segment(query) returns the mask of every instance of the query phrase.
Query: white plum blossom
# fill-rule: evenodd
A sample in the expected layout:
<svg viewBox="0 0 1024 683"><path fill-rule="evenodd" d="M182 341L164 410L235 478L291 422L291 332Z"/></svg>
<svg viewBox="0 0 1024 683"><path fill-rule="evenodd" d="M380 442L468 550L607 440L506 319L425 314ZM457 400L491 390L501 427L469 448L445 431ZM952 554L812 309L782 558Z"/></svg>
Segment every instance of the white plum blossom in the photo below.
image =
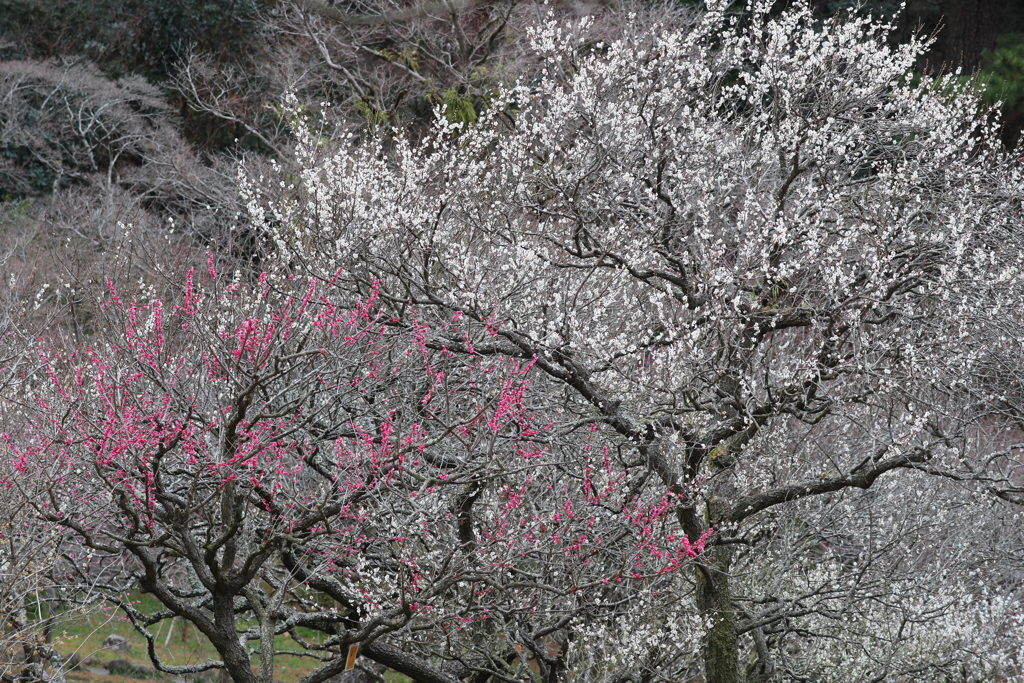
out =
<svg viewBox="0 0 1024 683"><path fill-rule="evenodd" d="M1020 666L959 636L958 623L1004 623L1011 603L980 595L963 615L947 607L965 594L934 591L938 564L926 562L885 586L860 584L845 597L849 609L806 611L797 604L798 582L777 586L784 608L762 617L742 606L767 600L765 583L749 580L781 560L765 553L799 506L828 506L880 482L927 474L918 484L933 493L943 477L964 481L963 489L942 489L952 502L978 481L1010 482L1020 416L1006 394L1020 357L1022 176L1020 163L1000 147L997 118L981 106L977 87L952 75L934 78L914 72L929 39L890 46L886 22L850 14L817 21L804 3L773 16L770 2L753 2L741 14L713 1L684 29L631 26L609 41L588 41L589 20L544 22L528 35L544 63L541 71L494 95L474 125L451 124L442 115L431 134L324 141L297 115L299 182L286 196L248 188L252 219L293 267L326 280L342 269L335 286L361 291L377 281L399 320L406 305L439 317L462 315L490 333L491 342L474 350L444 335L432 341L458 354L482 353L534 361L554 424L591 419L644 485L676 496L674 515L690 537L714 529L712 560L691 574L693 600L646 622L704 637L702 674L712 683L740 680L742 652L750 652L750 676L811 676L820 671L784 649L801 632L825 662L851 653L818 643L847 616L884 631L885 600L895 600L928 639L949 638L933 652L902 656L896 637L884 667L850 668L849 676L944 676L955 670L1013 674ZM791 549L790 564L817 585L840 583L860 571L846 564L820 565L811 544ZM610 631L580 627L592 652L605 652ZM671 681L691 674L693 664L680 657L675 668L653 674ZM882 511L900 504L895 495L872 497ZM609 680L646 680L646 674L607 673ZM855 507L854 521L878 513L873 506ZM985 609L1005 616L986 622Z"/></svg>

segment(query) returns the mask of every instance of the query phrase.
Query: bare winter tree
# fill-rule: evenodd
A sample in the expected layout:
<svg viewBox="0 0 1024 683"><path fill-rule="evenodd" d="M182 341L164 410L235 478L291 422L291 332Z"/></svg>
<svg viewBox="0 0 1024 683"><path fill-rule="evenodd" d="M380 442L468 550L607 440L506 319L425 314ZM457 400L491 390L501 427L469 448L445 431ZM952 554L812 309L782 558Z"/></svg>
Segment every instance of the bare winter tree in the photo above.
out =
<svg viewBox="0 0 1024 683"><path fill-rule="evenodd" d="M167 107L157 90L140 79L109 80L88 63L65 65L26 61L7 61L0 69L0 90L4 103L0 116L0 144L5 150L5 164L0 186L5 194L33 194L88 180L99 174L108 185L117 181L116 174L126 165L139 164L175 135L170 130Z"/></svg>
<svg viewBox="0 0 1024 683"><path fill-rule="evenodd" d="M192 109L233 126L237 137L250 136L280 160L290 159L292 141L280 104L287 95L293 95L308 112L316 112L326 131L332 134L355 127L386 130L410 125L419 131L428 127L438 105L445 105L444 116L451 121L472 123L498 88L537 70L537 53L527 48L526 30L551 11L564 18L595 12L587 40L611 42L637 26L659 22L666 26L684 25L693 18L690 10L667 4L632 4L610 7L563 2L543 5L532 2L428 2L405 5L388 1L353 2L344 7L311 0L284 3L266 16L262 51L266 56L247 67L221 65L197 50L186 55L174 79L174 87ZM324 101L333 103L329 109L319 108Z"/></svg>
<svg viewBox="0 0 1024 683"><path fill-rule="evenodd" d="M120 222L136 222L139 231L153 225L155 233L166 233L167 228L223 241L238 211L234 160L223 157L202 158L190 149L175 128L175 116L160 90L137 77L112 80L86 61L68 64L9 60L0 65L0 98L5 103L0 111L0 196L28 201L0 219L2 225L20 238L33 229L101 247L121 236Z"/></svg>

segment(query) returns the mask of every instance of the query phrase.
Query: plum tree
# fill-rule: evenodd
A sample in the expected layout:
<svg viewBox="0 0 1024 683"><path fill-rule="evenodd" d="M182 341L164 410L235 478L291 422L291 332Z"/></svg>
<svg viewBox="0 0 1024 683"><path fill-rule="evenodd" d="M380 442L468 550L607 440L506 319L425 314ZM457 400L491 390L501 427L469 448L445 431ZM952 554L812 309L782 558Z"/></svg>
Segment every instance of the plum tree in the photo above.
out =
<svg viewBox="0 0 1024 683"><path fill-rule="evenodd" d="M586 42L587 24L553 20L531 32L532 45L544 58L541 75L500 92L477 123L439 121L429 138L325 139L296 113L301 174L289 175L282 192L255 178L248 190L251 221L296 269L323 280L344 267L333 286L364 293L371 281L399 319L406 305L442 320L456 312L483 328L496 316L505 321L492 341L473 352L536 363L551 405L601 425L600 434L627 456L629 476L674 496L673 515L691 539L715 529L709 563L695 565L695 609L709 626L704 642L704 676L712 683L740 680L739 651L749 647L755 676L778 672L792 639L825 632L808 617L839 619L847 610L808 610L805 600L736 592L737 574L765 571L736 561L783 531L766 522L816 496L824 506L899 474L974 479L1007 463L1018 427L991 418L1010 389L996 387L991 371L1002 346L1019 347L1020 338L999 331L1021 311L1020 166L999 144L992 114L980 105L976 88L951 78L918 78L912 71L928 40L889 47L885 22L851 16L817 22L804 4L773 15L770 3L753 3L745 15L730 14L715 2L685 30L640 26L608 44ZM892 659L867 657L863 678L896 676ZM469 347L439 329L428 345L465 355ZM963 660L934 655L930 670L938 677ZM873 589L850 592L851 604L870 604ZM800 561L805 569L821 560L810 542Z"/></svg>
<svg viewBox="0 0 1024 683"><path fill-rule="evenodd" d="M203 277L190 270L173 302L159 298L144 287L130 297L111 281L97 313L107 334L82 346L39 341L35 369L25 380L22 414L5 437L17 483L30 482L45 494L27 498L41 518L73 534L81 548L64 553L68 586L101 586L105 598L120 607L148 642L148 654L157 670L179 675L223 668L235 682L272 683L275 655L299 653L320 662L302 681L318 683L344 671L350 649L417 680L445 683L469 676L521 676L530 663L547 680L556 681L568 664L560 652L570 623L608 624L645 598L651 613L672 600L680 569L701 556L711 531L689 539L669 514L674 494L636 488L608 449L591 444L592 423L539 422L527 393L533 361L497 360L483 354L452 364L453 352L426 346L435 333L408 308L401 325L380 307L377 293L354 301L325 283L266 272L252 281L215 275L212 258ZM152 626L175 617L191 622L216 648L220 658L186 666L169 666L159 655ZM486 345L497 332L470 333L457 314L442 327L467 349ZM155 597L161 609L147 612L130 600L133 586ZM670 663L687 644L657 654Z"/></svg>

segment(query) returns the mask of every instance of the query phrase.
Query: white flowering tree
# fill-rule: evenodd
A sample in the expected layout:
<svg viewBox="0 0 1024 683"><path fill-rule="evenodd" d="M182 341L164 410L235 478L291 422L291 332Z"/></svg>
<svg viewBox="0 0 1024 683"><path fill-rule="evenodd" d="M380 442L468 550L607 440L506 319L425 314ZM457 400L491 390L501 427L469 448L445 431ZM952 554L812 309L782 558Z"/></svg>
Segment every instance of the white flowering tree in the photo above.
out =
<svg viewBox="0 0 1024 683"><path fill-rule="evenodd" d="M714 533L709 562L695 565L693 602L667 620L681 625L694 611L703 619L703 671L709 683L741 680L740 651L750 651L749 677L808 679L818 665L795 656L833 638L849 605L859 608L865 630L887 613L878 595L907 595L906 624L937 619L948 611L934 589L940 561L929 555L899 580L880 581L900 563L874 562L871 577L854 569L865 545L829 565L821 559L827 538L794 515L799 508L848 501L860 522L900 502L896 492L858 500L857 493L889 480L932 488L943 476L975 481L1004 464L1019 427L991 418L997 402L1010 391L993 379L999 325L1020 315L1021 171L1000 149L992 116L979 108L977 93L953 77L935 80L912 73L927 41L890 48L885 25L864 17L815 21L806 5L772 16L767 2L734 16L714 2L686 31L638 27L610 45L586 41L587 22L571 26L553 21L531 35L545 62L541 74L495 96L486 114L473 126L440 122L429 139L325 140L298 117L301 174L248 187L251 220L294 269L354 292L377 291L399 321L411 305L423 319L461 319L494 335L473 347L438 327L425 344L463 359L485 355L534 363L554 421L593 421L637 488L663 492L680 527L691 539ZM863 642L833 651L861 656L857 679L941 675L967 666L964 654L980 641L898 657L915 639L899 628L884 636L891 657ZM804 537L788 546L789 578L771 585L772 564L789 533ZM578 639L595 653L606 631ZM659 670L649 675L677 681L684 670ZM842 595L834 591L851 577L862 576ZM1003 335L1003 345L1016 349L1021 340Z"/></svg>

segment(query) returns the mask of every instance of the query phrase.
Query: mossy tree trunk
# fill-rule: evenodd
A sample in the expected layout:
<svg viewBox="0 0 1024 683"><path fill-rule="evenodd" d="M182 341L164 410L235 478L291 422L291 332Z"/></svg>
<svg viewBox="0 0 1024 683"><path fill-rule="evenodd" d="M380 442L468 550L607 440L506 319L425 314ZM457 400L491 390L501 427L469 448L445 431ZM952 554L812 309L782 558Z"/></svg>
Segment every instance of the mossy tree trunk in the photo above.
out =
<svg viewBox="0 0 1024 683"><path fill-rule="evenodd" d="M704 649L705 677L706 683L741 683L738 661L738 637L734 612L731 603L728 575L731 562L732 550L719 545L712 551L710 560L698 573L697 587L698 595L698 607L703 615L710 620L710 629L707 634Z"/></svg>

